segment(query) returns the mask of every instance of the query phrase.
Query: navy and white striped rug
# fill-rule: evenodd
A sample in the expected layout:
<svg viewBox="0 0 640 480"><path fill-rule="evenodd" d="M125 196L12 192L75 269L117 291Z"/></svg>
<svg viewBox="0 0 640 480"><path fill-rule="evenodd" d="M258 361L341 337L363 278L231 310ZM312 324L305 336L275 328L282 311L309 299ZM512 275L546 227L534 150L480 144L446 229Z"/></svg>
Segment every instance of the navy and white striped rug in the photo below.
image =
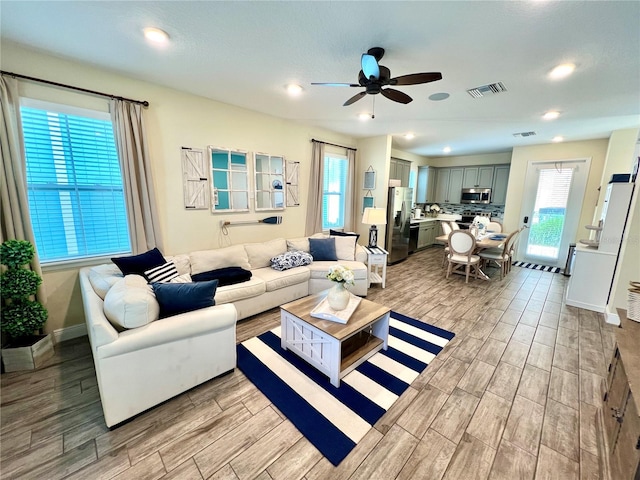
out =
<svg viewBox="0 0 640 480"><path fill-rule="evenodd" d="M553 267L530 263L520 261L516 261L511 265L519 267L533 269L548 272L555 273L559 273L563 270L558 267Z"/></svg>
<svg viewBox="0 0 640 480"><path fill-rule="evenodd" d="M280 345L280 326L238 345L238 367L333 465L339 464L453 337L453 333L391 311L388 350L379 352L341 379L339 388L332 386L326 376L291 352L283 350Z"/></svg>

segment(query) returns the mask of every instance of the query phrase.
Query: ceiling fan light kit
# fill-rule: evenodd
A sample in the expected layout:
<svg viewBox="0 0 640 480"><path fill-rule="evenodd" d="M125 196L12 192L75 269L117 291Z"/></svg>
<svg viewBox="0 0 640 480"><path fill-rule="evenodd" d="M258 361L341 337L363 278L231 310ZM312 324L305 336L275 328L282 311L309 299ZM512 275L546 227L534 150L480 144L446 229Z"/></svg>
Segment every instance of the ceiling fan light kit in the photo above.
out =
<svg viewBox="0 0 640 480"><path fill-rule="evenodd" d="M407 104L413 100L410 96L396 89L382 87L414 85L437 81L442 79L442 75L440 72L418 73L404 75L397 77L391 78L390 70L386 67L378 64L384 55L384 49L380 47L373 47L361 56L361 69L358 75L358 84L340 83L312 83L312 85L359 87L365 87L364 91L360 92L347 100L342 106L348 106L363 98L366 94L373 95L381 94L386 98L398 103Z"/></svg>

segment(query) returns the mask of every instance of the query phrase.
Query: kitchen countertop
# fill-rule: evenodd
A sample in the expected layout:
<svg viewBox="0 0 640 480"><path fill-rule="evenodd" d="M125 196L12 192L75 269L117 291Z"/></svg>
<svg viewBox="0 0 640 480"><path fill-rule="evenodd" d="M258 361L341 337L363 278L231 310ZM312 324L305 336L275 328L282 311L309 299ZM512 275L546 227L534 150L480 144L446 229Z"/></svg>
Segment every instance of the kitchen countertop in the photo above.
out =
<svg viewBox="0 0 640 480"><path fill-rule="evenodd" d="M461 215L453 214L440 214L436 217L424 217L417 219L412 218L411 221L412 224L417 223L427 222L440 221L458 221L462 219Z"/></svg>

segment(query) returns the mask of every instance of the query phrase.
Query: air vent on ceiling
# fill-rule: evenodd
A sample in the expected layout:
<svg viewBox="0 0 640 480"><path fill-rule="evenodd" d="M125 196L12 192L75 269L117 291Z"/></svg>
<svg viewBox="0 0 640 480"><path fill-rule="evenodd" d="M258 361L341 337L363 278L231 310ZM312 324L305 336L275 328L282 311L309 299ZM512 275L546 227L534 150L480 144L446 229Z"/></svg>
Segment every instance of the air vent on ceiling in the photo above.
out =
<svg viewBox="0 0 640 480"><path fill-rule="evenodd" d="M533 131L528 131L530 132L525 132L513 133L513 136L516 137L524 137L535 136L537 132Z"/></svg>
<svg viewBox="0 0 640 480"><path fill-rule="evenodd" d="M484 96L499 94L500 93L508 91L502 82L498 82L490 84L481 86L467 90L470 95L475 98L480 98Z"/></svg>

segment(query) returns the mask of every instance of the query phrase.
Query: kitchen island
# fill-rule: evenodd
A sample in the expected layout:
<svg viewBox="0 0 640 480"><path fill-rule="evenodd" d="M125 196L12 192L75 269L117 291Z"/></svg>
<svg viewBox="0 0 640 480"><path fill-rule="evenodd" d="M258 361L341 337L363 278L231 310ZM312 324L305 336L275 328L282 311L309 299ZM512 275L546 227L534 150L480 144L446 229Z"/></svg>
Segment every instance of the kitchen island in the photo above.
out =
<svg viewBox="0 0 640 480"><path fill-rule="evenodd" d="M412 219L410 227L410 235L409 254L436 244L436 237L442 234L442 230L439 224L443 221L457 221L461 219L461 215L449 214L441 214L436 217L424 217Z"/></svg>

